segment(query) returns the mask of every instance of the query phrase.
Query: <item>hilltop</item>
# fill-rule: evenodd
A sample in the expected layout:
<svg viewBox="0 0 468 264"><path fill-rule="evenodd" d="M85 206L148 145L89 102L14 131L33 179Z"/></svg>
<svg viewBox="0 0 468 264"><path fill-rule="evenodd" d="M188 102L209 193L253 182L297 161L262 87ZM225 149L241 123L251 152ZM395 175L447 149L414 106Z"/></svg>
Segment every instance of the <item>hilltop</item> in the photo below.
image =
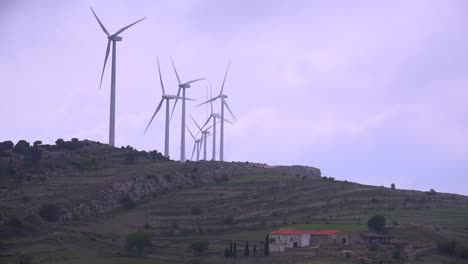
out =
<svg viewBox="0 0 468 264"><path fill-rule="evenodd" d="M258 256L227 261L235 263L347 263L333 247L319 256L313 257L293 251L261 258L264 236L278 227L293 227L297 229L336 229L358 237L367 232L367 221L372 215L381 214L387 217L387 233L397 237L417 250L431 247L445 240L467 241L468 197L455 194L401 190L355 183L322 176L318 168L299 166L270 166L263 164L244 162L224 162L206 161L181 163L169 160L156 151L138 151L130 147L115 148L97 142L73 140L69 141L57 140L56 145L44 145L37 141L31 147L28 142L0 143L0 261L14 261L31 256L34 262L59 263L220 263L224 261L224 250L229 240L249 241L258 245ZM141 257L132 256L125 250L126 236L140 229L151 236L152 244ZM384 249L374 254L357 242L353 247L353 252L378 257L385 257ZM447 258L434 250L417 260L427 263L434 258L437 264ZM195 241L208 241L209 249L202 254L195 254L190 247ZM242 252L244 244L239 244L239 251Z"/></svg>

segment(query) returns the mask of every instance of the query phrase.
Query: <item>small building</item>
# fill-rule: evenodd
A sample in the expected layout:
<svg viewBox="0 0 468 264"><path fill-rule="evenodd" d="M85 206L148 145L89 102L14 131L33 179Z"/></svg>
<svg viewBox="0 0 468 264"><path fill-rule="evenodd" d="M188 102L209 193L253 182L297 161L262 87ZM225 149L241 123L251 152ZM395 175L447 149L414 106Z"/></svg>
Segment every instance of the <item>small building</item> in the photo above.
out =
<svg viewBox="0 0 468 264"><path fill-rule="evenodd" d="M281 252L288 248L297 248L308 247L310 244L310 231L302 230L297 230L293 228L279 228L279 229L272 231L270 235L270 251L275 252Z"/></svg>
<svg viewBox="0 0 468 264"><path fill-rule="evenodd" d="M337 242L337 238L338 230L333 230L329 229L331 230L310 230L310 244L336 244ZM348 243L347 242L346 240L343 244L344 244Z"/></svg>
<svg viewBox="0 0 468 264"><path fill-rule="evenodd" d="M396 237L395 236L385 235L366 235L364 237L368 244L390 244L394 242L395 242Z"/></svg>

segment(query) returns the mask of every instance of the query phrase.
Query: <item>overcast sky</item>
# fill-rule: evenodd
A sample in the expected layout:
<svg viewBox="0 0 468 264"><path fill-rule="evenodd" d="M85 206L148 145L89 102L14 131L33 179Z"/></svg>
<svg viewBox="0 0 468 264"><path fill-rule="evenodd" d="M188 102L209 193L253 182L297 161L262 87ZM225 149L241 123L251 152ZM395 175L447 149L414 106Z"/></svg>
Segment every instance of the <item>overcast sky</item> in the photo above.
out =
<svg viewBox="0 0 468 264"><path fill-rule="evenodd" d="M207 98L207 87L212 82L214 95L219 92L224 72L229 61L231 65L225 88L229 104L238 120L236 124L226 126L225 159L229 161L252 161L273 164L298 164L319 167L324 175L344 180L387 186L394 182L398 188L468 193L468 0L311 1L230 0L142 1L24 1L2 0L0 4L0 72L1 101L0 106L0 141L25 139L31 142L38 139L50 144L59 138L70 139L75 137L103 142L108 142L110 67L106 70L102 90L98 89L107 40L88 7L92 6L111 34L143 16L147 19L124 32L117 48L117 96L116 145L132 145L138 149L164 151L164 111L160 112L147 133L143 132L161 96L157 73L156 56L160 57L166 91L176 94L176 79L170 64L170 55L174 58L179 74L184 81L205 76L208 80L194 84L186 93L198 102L188 104L188 111L201 123L206 119L207 108L195 106ZM171 124L171 156L178 159L180 146L180 106ZM187 155L190 159L193 142L187 132ZM188 124L195 130L193 123L188 119ZM215 103L218 112L221 104Z"/></svg>

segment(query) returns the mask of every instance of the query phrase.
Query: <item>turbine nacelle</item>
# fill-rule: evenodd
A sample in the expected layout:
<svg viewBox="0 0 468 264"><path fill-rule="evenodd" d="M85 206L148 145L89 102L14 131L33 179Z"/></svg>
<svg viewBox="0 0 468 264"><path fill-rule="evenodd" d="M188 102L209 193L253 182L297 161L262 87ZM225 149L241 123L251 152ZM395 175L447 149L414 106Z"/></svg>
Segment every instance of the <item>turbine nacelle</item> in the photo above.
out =
<svg viewBox="0 0 468 264"><path fill-rule="evenodd" d="M221 118L221 117L218 113L214 113L210 115L213 117L216 118Z"/></svg>
<svg viewBox="0 0 468 264"><path fill-rule="evenodd" d="M191 86L190 84L179 84L179 86L178 84L179 88L185 88L183 89L188 88L192 87Z"/></svg>
<svg viewBox="0 0 468 264"><path fill-rule="evenodd" d="M122 41L122 37L120 36L115 36L111 35L107 37L109 40L114 41Z"/></svg>
<svg viewBox="0 0 468 264"><path fill-rule="evenodd" d="M228 96L224 94L220 94L219 97L219 98L223 99L227 99L228 97Z"/></svg>

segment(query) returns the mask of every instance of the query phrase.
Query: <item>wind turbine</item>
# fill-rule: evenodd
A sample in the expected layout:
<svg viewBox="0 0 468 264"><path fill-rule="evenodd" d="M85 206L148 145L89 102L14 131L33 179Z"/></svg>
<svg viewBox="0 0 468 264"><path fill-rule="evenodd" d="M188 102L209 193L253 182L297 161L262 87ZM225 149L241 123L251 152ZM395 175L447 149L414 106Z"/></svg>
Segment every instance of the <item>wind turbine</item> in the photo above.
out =
<svg viewBox="0 0 468 264"><path fill-rule="evenodd" d="M186 127L192 137L194 141L193 151L192 152L191 156L191 160L193 160L193 156L195 152L195 148L197 152L196 158L196 162L197 161L199 160L200 148L201 142L203 138L197 139L193 134L188 127L187 125Z"/></svg>
<svg viewBox="0 0 468 264"><path fill-rule="evenodd" d="M182 99L184 98L174 95L167 94L165 93L164 84L162 78L159 61L159 59L157 56L157 62L159 75L160 83L162 91L162 97L151 119L146 128L144 134L147 131L154 118L160 109L162 105L164 100L166 100L166 110L165 131L165 146L164 153L165 157L169 157L169 125L170 117L169 119L170 105L170 100L175 99ZM185 100L190 100L194 101L195 100L189 98L185 98Z"/></svg>
<svg viewBox="0 0 468 264"><path fill-rule="evenodd" d="M118 41L122 41L122 37L118 35L120 34L132 26L147 18L145 17L127 26L122 28L113 34L111 35L97 16L92 7L91 10L105 34L107 35L108 40L103 68L101 76L100 89L101 89L103 77L107 60L109 55L111 42L112 42L112 60L111 83L110 108L110 113L109 136L109 145L114 146L115 144L115 108L116 86L116 44Z"/></svg>
<svg viewBox="0 0 468 264"><path fill-rule="evenodd" d="M229 71L230 63L229 63L226 70L222 85L222 88L219 95L209 100L198 105L199 106L216 100L219 99L221 100L221 121L220 142L220 161L224 161L224 121L226 121L224 117L224 107L226 107L234 119L237 121L236 117L235 117L230 108L226 100L228 97L227 95L223 94L224 86L228 71Z"/></svg>
<svg viewBox="0 0 468 264"><path fill-rule="evenodd" d="M182 91L182 98L185 99L186 97L186 89L191 87L191 85L189 84L202 80L206 78L202 78L196 79L182 83L177 72L177 71L173 60L171 56L171 60L178 82L178 89L177 96L178 98L180 94L181 89ZM185 161L185 126L186 128L185 121L185 100L182 100L182 111L181 132L181 146L180 161L183 162ZM171 120L178 100L176 97L176 100L173 107L171 115Z"/></svg>

